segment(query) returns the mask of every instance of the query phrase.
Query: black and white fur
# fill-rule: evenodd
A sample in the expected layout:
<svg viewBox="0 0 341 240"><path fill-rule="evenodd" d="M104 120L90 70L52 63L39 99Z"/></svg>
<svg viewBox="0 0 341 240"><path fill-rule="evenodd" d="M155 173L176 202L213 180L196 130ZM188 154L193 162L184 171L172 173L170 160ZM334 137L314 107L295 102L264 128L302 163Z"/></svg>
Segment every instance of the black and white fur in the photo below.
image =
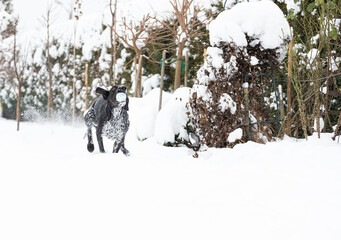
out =
<svg viewBox="0 0 341 240"><path fill-rule="evenodd" d="M128 113L129 107L128 108L129 101L126 87L122 85L114 86L108 91L98 87L95 92L103 95L96 99L87 112L84 117L85 123L87 127L87 133L88 141L87 148L89 152L94 152L94 147L92 135L92 127L96 127L96 134L100 152L105 152L103 144L102 136L105 136L110 139L114 141L113 153L118 153L120 149L125 155L129 156L129 151L125 148L124 143L126 134L130 125ZM126 94L126 100L121 102L117 101L116 94L122 92Z"/></svg>

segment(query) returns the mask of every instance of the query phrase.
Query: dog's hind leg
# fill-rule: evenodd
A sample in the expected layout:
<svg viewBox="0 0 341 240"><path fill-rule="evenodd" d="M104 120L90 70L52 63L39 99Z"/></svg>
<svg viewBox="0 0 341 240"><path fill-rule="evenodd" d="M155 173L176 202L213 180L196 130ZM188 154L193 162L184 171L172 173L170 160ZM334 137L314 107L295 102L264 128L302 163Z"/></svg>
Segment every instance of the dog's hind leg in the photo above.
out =
<svg viewBox="0 0 341 240"><path fill-rule="evenodd" d="M99 123L96 129L96 133L97 139L99 146L100 152L104 153L105 152L103 142L102 133L103 127L103 123Z"/></svg>
<svg viewBox="0 0 341 240"><path fill-rule="evenodd" d="M84 118L85 122L85 124L87 127L87 136L88 140L87 149L89 152L93 152L94 151L94 147L92 135L92 125L94 116L93 115L93 109L90 109L86 114Z"/></svg>
<svg viewBox="0 0 341 240"><path fill-rule="evenodd" d="M92 135L92 131L91 127L87 129L87 133L88 141L87 148L89 152L93 152L94 151L94 147Z"/></svg>

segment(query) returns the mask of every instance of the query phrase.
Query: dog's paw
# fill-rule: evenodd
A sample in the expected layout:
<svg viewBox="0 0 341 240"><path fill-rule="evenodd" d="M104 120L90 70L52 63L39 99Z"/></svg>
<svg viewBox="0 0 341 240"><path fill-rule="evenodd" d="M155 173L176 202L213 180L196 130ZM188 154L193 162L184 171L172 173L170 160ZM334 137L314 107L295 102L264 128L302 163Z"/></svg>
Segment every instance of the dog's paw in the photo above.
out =
<svg viewBox="0 0 341 240"><path fill-rule="evenodd" d="M122 151L125 156L128 157L131 155L129 151L127 150L123 150L125 151Z"/></svg>
<svg viewBox="0 0 341 240"><path fill-rule="evenodd" d="M89 152L93 152L94 150L94 144L90 143L88 143L87 146L87 148Z"/></svg>

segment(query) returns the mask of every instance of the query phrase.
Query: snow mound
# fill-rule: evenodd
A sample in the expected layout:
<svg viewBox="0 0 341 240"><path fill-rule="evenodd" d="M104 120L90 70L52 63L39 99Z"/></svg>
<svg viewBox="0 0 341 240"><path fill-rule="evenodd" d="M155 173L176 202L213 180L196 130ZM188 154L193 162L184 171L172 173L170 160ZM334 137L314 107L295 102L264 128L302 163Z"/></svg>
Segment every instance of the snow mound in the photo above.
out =
<svg viewBox="0 0 341 240"><path fill-rule="evenodd" d="M230 143L242 138L243 132L241 128L237 128L237 129L230 133L228 139L228 140Z"/></svg>
<svg viewBox="0 0 341 240"><path fill-rule="evenodd" d="M139 140L143 140L154 136L154 131L155 121L158 114L159 102L160 88L155 88L137 102L136 113L134 117L137 119L135 124L136 130L136 135ZM162 101L162 105L164 105L171 99L172 95L164 91L163 90Z"/></svg>
<svg viewBox="0 0 341 240"><path fill-rule="evenodd" d="M179 139L183 139L188 141L188 135L185 127L188 121L187 110L186 106L189 101L190 92L190 88L184 87L176 90L173 94L171 98L168 102L160 111L156 119L155 125L154 136L157 142L160 144L169 143L167 142L174 143L175 141L175 137L177 134Z"/></svg>
<svg viewBox="0 0 341 240"><path fill-rule="evenodd" d="M232 42L241 47L247 46L247 36L260 40L258 41L264 49L274 49L281 46L283 43L283 39L290 39L290 28L288 23L285 18L283 13L275 3L265 0L266 1L254 2L247 2L238 4L229 10L223 12L209 25L210 37L210 42L212 46L219 45L220 42Z"/></svg>

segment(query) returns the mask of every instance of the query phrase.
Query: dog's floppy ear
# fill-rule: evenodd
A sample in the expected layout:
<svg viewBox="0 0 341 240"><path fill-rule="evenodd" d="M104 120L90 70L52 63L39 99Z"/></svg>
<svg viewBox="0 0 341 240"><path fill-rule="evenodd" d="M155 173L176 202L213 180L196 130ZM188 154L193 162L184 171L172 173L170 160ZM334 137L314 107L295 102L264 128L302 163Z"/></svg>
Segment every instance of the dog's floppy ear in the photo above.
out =
<svg viewBox="0 0 341 240"><path fill-rule="evenodd" d="M101 94L103 96L104 100L108 100L107 99L109 95L109 91L106 90L102 88L98 87L96 89L96 93Z"/></svg>
<svg viewBox="0 0 341 240"><path fill-rule="evenodd" d="M129 111L129 105L128 107L129 103L129 99L127 94L126 97L126 105L124 107L125 110L128 111Z"/></svg>

